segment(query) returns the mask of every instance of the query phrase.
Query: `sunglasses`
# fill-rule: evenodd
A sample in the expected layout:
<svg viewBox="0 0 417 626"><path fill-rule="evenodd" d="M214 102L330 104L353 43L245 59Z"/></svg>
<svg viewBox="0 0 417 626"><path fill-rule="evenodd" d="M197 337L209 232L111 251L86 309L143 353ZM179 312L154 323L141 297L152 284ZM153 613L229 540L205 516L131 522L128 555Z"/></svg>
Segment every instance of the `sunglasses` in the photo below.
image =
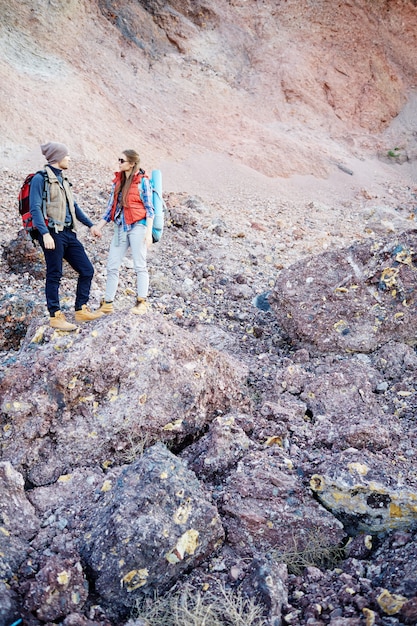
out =
<svg viewBox="0 0 417 626"><path fill-rule="evenodd" d="M125 160L121 158L118 158L118 162L121 164L122 164L126 162L128 162L128 160Z"/></svg>

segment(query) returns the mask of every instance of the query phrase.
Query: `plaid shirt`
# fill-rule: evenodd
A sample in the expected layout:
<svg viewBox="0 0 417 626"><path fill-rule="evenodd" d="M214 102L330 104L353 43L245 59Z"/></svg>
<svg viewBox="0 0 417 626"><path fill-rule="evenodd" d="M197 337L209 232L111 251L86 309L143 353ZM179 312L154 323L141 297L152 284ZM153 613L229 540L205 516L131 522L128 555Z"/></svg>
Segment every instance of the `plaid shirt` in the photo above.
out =
<svg viewBox="0 0 417 626"><path fill-rule="evenodd" d="M152 192L148 178L144 177L143 176L141 184L138 185L140 196L146 211L146 218L154 218L154 207L152 201ZM129 232L135 224L126 224L124 217L124 211L121 205L121 193L119 193L115 213L115 223L122 226L124 231ZM115 184L113 184L106 211L102 219L107 222L111 222L111 215L114 199ZM145 224L145 219L140 221Z"/></svg>

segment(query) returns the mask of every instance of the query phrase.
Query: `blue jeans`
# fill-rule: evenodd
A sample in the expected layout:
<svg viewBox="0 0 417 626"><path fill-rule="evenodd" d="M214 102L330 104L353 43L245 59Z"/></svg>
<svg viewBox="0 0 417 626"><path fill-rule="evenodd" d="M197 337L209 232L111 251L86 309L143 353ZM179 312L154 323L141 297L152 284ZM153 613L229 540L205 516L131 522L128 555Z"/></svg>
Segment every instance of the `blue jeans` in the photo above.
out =
<svg viewBox="0 0 417 626"><path fill-rule="evenodd" d="M51 316L60 309L59 292L60 283L63 272L63 260L64 258L78 274L75 303L75 310L81 309L83 305L87 303L89 299L91 284L94 273L94 269L89 259L81 242L78 240L75 232L67 227L62 231L57 233L52 229L48 229L55 242L55 249L51 250L45 248L43 244L43 238L40 234L38 239L44 253L46 265L46 276L45 291L48 310Z"/></svg>
<svg viewBox="0 0 417 626"><path fill-rule="evenodd" d="M147 249L145 241L146 226L137 222L130 231L126 232L123 230L122 226L114 225L114 232L110 247L107 263L107 275L105 299L108 303L113 301L117 290L119 279L119 269L124 257L130 247L136 276L137 296L144 299L148 296L149 280L149 276L147 266Z"/></svg>

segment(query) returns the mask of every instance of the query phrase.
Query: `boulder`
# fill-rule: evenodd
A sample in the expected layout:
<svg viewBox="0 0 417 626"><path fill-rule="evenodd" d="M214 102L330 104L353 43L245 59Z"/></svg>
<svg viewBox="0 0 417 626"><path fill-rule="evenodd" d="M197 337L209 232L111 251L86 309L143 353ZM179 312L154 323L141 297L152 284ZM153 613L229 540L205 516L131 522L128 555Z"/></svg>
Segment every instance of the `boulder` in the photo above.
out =
<svg viewBox="0 0 417 626"><path fill-rule="evenodd" d="M414 527L417 522L417 514L415 504L417 497L417 484L413 461L399 455L388 455L349 449L343 452L326 457L317 465L317 472L310 476L310 487L321 503L339 519L350 534L354 535L360 532L383 533L393 529L406 529Z"/></svg>
<svg viewBox="0 0 417 626"><path fill-rule="evenodd" d="M24 489L24 481L22 475L15 470L9 462L0 462L0 624L12 623L18 616L18 595L13 587L16 583L18 570L31 551L30 541L36 534L40 526L40 519L36 516L34 508L27 499Z"/></svg>
<svg viewBox="0 0 417 626"><path fill-rule="evenodd" d="M4 535L12 534L25 540L31 540L40 527L40 521L35 512L34 508L27 498L23 476L13 468L10 462L0 462L0 510L1 528Z"/></svg>
<svg viewBox="0 0 417 626"><path fill-rule="evenodd" d="M271 559L260 558L253 560L248 573L243 582L243 590L250 596L254 595L262 600L268 611L268 623L272 626L280 626L282 623L282 609L288 605L288 594L287 583L288 577L287 566L283 563L278 563Z"/></svg>
<svg viewBox="0 0 417 626"><path fill-rule="evenodd" d="M398 595L411 599L408 607L404 607L404 613L411 618L412 608L416 613L417 587L417 571L415 565L417 557L417 530L415 526L412 530L405 531L397 530L386 534L383 542L379 542L377 537L374 541L376 548L373 555L372 563L369 569L369 577L373 579L375 587L379 585ZM387 553L392 557L387 559Z"/></svg>
<svg viewBox="0 0 417 626"><path fill-rule="evenodd" d="M86 520L85 534L81 541L81 553L95 580L95 588L103 605L115 619L125 617L138 598L168 590L181 575L199 564L223 543L224 533L216 507L210 503L210 498L192 472L162 444L158 443L146 450L142 457L124 469L115 484L111 484L96 503Z"/></svg>
<svg viewBox="0 0 417 626"><path fill-rule="evenodd" d="M11 271L17 274L22 274L27 273L35 279L42 279L45 275L45 263L43 253L39 243L34 242L23 228L18 233L16 238L3 246L3 256L7 263Z"/></svg>
<svg viewBox="0 0 417 626"><path fill-rule="evenodd" d="M234 466L247 450L253 447L253 443L239 425L238 421L246 419L243 415L235 417L232 413L223 416L219 416L210 424L208 433L186 448L181 455L182 459L187 461L188 467L194 471L198 477L204 480L211 479L224 475L230 467Z"/></svg>
<svg viewBox="0 0 417 626"><path fill-rule="evenodd" d="M48 484L77 467L100 465L106 467L132 461L146 447L159 440L178 446L200 434L216 416L233 408L246 409L251 405L244 388L246 367L231 356L222 354L193 339L189 333L168 322L158 313L126 317L125 311L101 319L70 334L33 323L15 363L6 368L0 385L1 413L4 422L2 459L11 461L36 486Z"/></svg>
<svg viewBox="0 0 417 626"><path fill-rule="evenodd" d="M304 363L290 363L277 371L275 390L278 399L270 409L269 421L277 421L276 431L291 432L291 440L295 443L320 449L333 449L338 450L350 447L380 450L390 447L394 441L400 443L403 430L397 419L393 418L394 408L383 392L384 375L373 366L371 360L363 355L352 355ZM292 403L297 408L298 412L290 408ZM287 410L287 417L284 410L280 406Z"/></svg>
<svg viewBox="0 0 417 626"><path fill-rule="evenodd" d="M280 561L285 553L305 550L314 535L320 534L323 547L338 546L345 536L342 524L311 497L311 492L303 483L302 479L293 467L291 459L276 445L262 450L248 452L239 462L236 469L228 475L219 507L224 521L228 542L238 554L254 556L258 554L273 553Z"/></svg>
<svg viewBox="0 0 417 626"><path fill-rule="evenodd" d="M18 596L11 590L10 586L1 580L0 581L0 624L11 624L18 619L19 612L18 611Z"/></svg>
<svg viewBox="0 0 417 626"><path fill-rule="evenodd" d="M27 499L24 489L24 481L22 475L15 470L9 462L0 462L0 579L10 582L21 564L27 556L30 550L30 541L36 534L40 526L40 519L36 516L34 508Z"/></svg>
<svg viewBox="0 0 417 626"><path fill-rule="evenodd" d="M388 238L368 241L345 248L335 249L298 262L279 273L269 299L270 305L280 324L295 346L307 348L311 353L333 353L371 352L387 342L394 340L413 345L417 343L416 331L417 317L416 263L417 229Z"/></svg>

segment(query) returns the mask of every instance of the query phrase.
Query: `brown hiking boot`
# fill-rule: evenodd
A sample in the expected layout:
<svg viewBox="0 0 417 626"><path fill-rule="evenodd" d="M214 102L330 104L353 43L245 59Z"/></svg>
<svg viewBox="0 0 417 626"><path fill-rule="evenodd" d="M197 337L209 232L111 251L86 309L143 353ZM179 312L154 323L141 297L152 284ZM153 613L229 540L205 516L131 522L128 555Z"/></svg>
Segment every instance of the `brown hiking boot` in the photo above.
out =
<svg viewBox="0 0 417 626"><path fill-rule="evenodd" d="M59 330L68 331L73 331L77 329L77 325L67 322L64 314L60 311L56 311L54 315L50 317L50 326L55 329Z"/></svg>
<svg viewBox="0 0 417 626"><path fill-rule="evenodd" d="M137 300L136 304L131 310L131 312L135 314L142 315L146 313L148 309L149 306L145 299L141 298L137 298Z"/></svg>
<svg viewBox="0 0 417 626"><path fill-rule="evenodd" d="M101 299L100 307L98 310L105 314L110 314L114 313L114 311L113 302L108 302L103 299L102 301Z"/></svg>
<svg viewBox="0 0 417 626"><path fill-rule="evenodd" d="M99 310L95 311L91 311L85 303L80 310L75 311L75 320L80 323L94 320L98 319L103 316L103 312Z"/></svg>

